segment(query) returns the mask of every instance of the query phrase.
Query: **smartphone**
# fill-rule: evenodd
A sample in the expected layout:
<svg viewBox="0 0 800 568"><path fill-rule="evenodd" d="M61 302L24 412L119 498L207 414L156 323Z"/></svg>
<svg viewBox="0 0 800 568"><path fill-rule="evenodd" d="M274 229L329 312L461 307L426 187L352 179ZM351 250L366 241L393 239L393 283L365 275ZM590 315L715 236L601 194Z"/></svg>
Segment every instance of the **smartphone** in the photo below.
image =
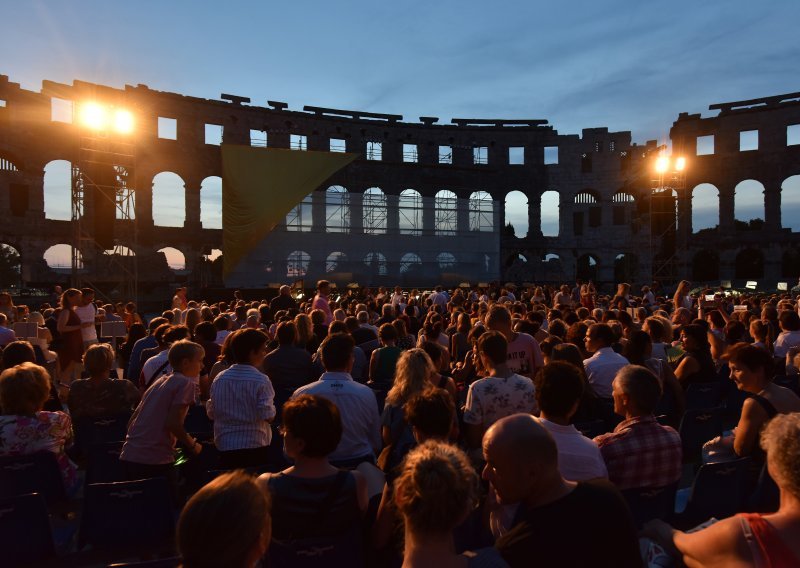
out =
<svg viewBox="0 0 800 568"><path fill-rule="evenodd" d="M706 294L705 297L705 301L708 302L714 302L715 300L715 295L713 294Z"/></svg>

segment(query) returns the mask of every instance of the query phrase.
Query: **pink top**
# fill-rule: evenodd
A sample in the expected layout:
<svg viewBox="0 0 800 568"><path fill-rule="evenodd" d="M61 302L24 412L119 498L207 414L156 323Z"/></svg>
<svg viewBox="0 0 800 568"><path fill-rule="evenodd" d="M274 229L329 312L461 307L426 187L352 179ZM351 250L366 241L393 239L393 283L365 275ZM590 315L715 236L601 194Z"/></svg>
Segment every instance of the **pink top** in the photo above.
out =
<svg viewBox="0 0 800 568"><path fill-rule="evenodd" d="M145 393L134 413L129 424L126 440L120 456L121 460L137 463L156 465L173 463L176 437L167 429L167 419L170 409L175 406L188 406L194 402L195 384L191 378L177 372L169 375L159 377Z"/></svg>
<svg viewBox="0 0 800 568"><path fill-rule="evenodd" d="M324 325L328 327L333 320L332 312L328 301L328 297L321 294L317 294L314 299L312 305L312 309L319 309L325 313L325 318Z"/></svg>

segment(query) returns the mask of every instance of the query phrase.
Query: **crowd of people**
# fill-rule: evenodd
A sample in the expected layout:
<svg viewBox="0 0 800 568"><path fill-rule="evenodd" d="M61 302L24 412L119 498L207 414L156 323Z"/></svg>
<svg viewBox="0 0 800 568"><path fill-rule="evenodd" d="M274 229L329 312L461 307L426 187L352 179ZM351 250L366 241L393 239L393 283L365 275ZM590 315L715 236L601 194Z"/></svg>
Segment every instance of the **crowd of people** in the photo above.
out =
<svg viewBox="0 0 800 568"><path fill-rule="evenodd" d="M84 419L130 415L120 459L127 479L167 478L181 513L175 538L184 566L253 566L266 557L270 566L615 566L642 566L647 542L691 566L800 566L800 401L795 388L800 370L800 302L790 294L731 296L709 289L693 295L685 280L668 296L655 285L635 293L629 284L619 284L614 294L601 295L590 281L556 287L415 290L363 289L337 294L324 279L306 302L296 299L287 285L273 299L245 300L238 291L231 301L190 300L186 288L177 289L169 308L145 321L132 304L103 304L91 289L63 291L56 306L45 304L33 312L0 293L0 413L0 459L43 451L55 453L67 495L80 496L85 460L73 450L74 431ZM629 491L675 487L686 478L685 444L678 430L692 391L698 384L745 394L734 428L705 443L701 456L708 463L748 458L765 469L780 491L779 507L768 514L744 512L696 532L677 531L662 521L639 526L626 501ZM197 490L185 473L214 453L214 469L228 471ZM186 425L189 413L201 413L213 429L205 439ZM126 338L104 338L100 322L124 321ZM14 322L37 323L37 337L15 338ZM303 547L317 551L310 560Z"/></svg>

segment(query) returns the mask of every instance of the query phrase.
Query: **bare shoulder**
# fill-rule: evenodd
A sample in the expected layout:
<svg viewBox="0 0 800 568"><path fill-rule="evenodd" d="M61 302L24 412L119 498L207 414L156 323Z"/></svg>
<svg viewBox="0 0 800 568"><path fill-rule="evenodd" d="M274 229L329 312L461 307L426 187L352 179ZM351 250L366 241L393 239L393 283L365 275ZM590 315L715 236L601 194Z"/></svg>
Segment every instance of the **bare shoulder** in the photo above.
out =
<svg viewBox="0 0 800 568"><path fill-rule="evenodd" d="M687 566L732 566L750 566L752 562L752 557L742 529L742 520L738 517L732 517L718 522L703 530L693 533L676 532L674 536L674 544L684 556L684 560Z"/></svg>

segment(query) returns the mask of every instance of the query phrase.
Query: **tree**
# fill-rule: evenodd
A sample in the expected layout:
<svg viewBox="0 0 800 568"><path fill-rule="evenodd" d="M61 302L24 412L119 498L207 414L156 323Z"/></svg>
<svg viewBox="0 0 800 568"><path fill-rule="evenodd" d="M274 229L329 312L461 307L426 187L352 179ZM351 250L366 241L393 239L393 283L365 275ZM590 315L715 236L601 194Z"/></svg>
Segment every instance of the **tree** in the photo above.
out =
<svg viewBox="0 0 800 568"><path fill-rule="evenodd" d="M20 286L21 277L21 259L16 249L8 245L0 244L0 287Z"/></svg>

